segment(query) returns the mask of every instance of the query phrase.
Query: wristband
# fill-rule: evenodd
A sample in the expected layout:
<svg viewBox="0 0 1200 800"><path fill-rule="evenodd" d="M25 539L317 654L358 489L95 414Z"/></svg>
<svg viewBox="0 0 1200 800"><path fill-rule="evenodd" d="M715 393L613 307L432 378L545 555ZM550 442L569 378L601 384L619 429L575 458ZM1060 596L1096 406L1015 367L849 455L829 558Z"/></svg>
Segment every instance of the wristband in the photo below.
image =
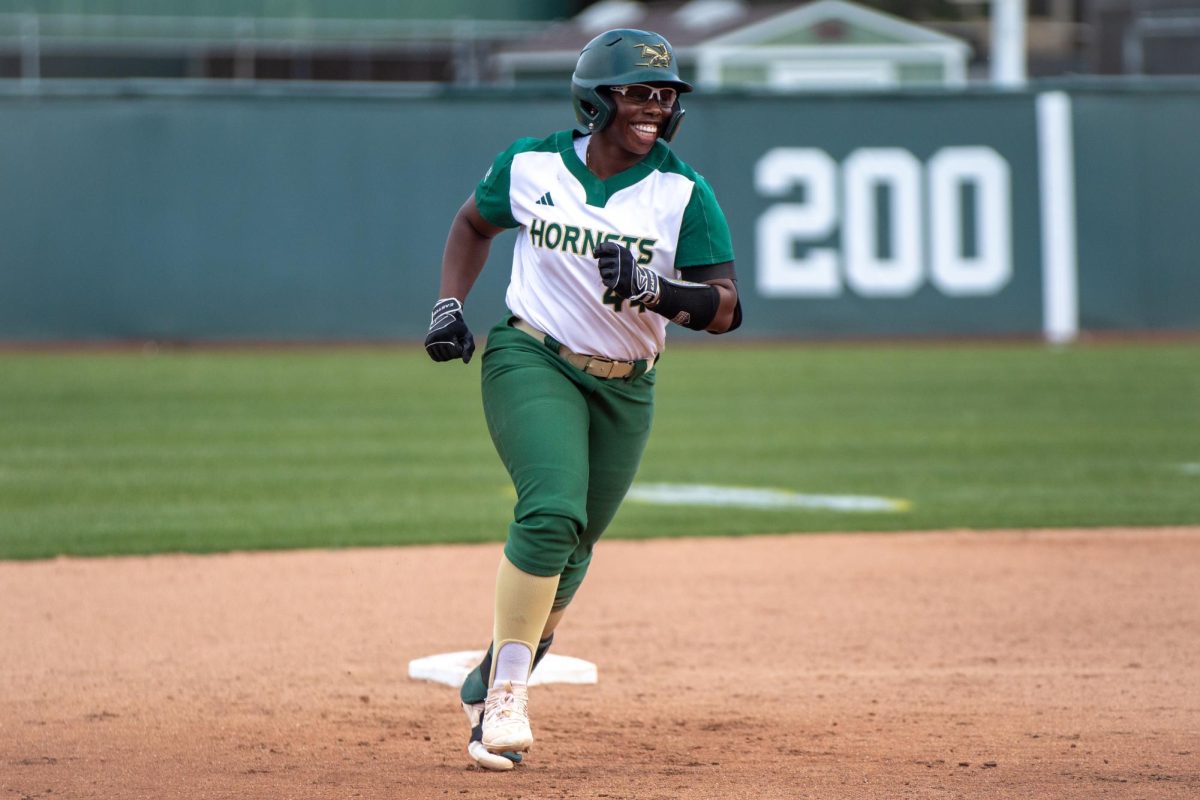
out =
<svg viewBox="0 0 1200 800"><path fill-rule="evenodd" d="M657 304L647 307L675 323L693 330L705 330L715 317L719 308L720 296L715 286L668 279L660 277L658 282L660 294Z"/></svg>

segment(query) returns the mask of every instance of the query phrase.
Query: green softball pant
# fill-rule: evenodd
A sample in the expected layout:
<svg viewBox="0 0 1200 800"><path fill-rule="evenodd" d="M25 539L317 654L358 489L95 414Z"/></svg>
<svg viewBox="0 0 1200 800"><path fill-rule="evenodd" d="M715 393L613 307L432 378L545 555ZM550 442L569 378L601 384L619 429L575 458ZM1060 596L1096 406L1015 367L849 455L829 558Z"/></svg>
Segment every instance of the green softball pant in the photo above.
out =
<svg viewBox="0 0 1200 800"><path fill-rule="evenodd" d="M603 380L587 374L569 364L550 347L509 324L511 318L491 329L482 361L482 391L485 416L494 445L513 482L518 497L504 552L507 558L520 569L536 576L561 576L552 609L566 608L586 575L594 545L614 517L633 480L649 436L653 414L655 371L630 379Z"/></svg>

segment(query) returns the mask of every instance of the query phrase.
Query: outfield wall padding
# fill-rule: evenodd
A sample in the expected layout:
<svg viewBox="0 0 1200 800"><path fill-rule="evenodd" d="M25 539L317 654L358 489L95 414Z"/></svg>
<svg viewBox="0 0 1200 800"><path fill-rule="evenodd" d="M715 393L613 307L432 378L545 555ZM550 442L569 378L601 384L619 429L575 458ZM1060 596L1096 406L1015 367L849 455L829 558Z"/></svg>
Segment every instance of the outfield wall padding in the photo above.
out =
<svg viewBox="0 0 1200 800"><path fill-rule="evenodd" d="M440 256L450 220L498 152L517 137L561 130L573 119L566 96L551 92L414 93L385 87L44 82L34 89L14 83L0 87L0 341L419 339L437 291ZM692 95L675 148L712 182L731 225L749 335L808 337L1040 334L1046 327L1047 219L1064 194L1047 194L1047 121L1038 108L1043 91L850 95ZM1067 111L1073 224L1065 263L1078 287L1071 313L1082 331L1200 330L1200 86L1055 89ZM466 311L479 332L500 317L514 231L501 236Z"/></svg>

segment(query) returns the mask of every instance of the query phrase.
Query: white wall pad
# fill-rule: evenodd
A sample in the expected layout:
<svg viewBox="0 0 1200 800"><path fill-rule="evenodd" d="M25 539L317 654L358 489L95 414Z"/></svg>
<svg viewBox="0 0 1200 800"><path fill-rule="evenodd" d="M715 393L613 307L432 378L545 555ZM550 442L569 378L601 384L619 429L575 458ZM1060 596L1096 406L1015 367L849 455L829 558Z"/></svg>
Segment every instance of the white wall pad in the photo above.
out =
<svg viewBox="0 0 1200 800"><path fill-rule="evenodd" d="M1071 99L1065 92L1055 91L1037 95L1037 113L1041 207L1044 336L1052 343L1065 343L1074 340L1078 333L1078 279L1073 141Z"/></svg>
<svg viewBox="0 0 1200 800"><path fill-rule="evenodd" d="M460 687L469 671L481 661L485 651L474 650L443 653L416 659L409 662L408 673L411 679L424 680L445 684L456 688ZM530 680L531 686L555 683L578 684L597 684L599 671L594 663L578 658L548 653L534 671Z"/></svg>

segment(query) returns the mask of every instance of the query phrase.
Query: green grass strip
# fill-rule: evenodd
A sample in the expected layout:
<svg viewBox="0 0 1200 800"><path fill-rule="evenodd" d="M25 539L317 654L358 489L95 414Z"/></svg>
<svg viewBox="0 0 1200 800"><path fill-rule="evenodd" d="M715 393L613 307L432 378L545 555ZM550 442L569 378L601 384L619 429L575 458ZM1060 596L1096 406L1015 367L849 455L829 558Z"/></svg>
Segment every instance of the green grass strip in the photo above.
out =
<svg viewBox="0 0 1200 800"><path fill-rule="evenodd" d="M0 558L503 540L514 499L483 422L476 364L434 365L418 348L273 351L64 354L0 354ZM848 513L815 509L750 509L626 504L608 536L639 537L808 531L1198 524L1200 512L1200 344L1172 343L1051 348L1038 345L960 345L672 347L660 365L656 424L638 481L760 487L812 494L855 494L901 498L912 503L908 512Z"/></svg>

